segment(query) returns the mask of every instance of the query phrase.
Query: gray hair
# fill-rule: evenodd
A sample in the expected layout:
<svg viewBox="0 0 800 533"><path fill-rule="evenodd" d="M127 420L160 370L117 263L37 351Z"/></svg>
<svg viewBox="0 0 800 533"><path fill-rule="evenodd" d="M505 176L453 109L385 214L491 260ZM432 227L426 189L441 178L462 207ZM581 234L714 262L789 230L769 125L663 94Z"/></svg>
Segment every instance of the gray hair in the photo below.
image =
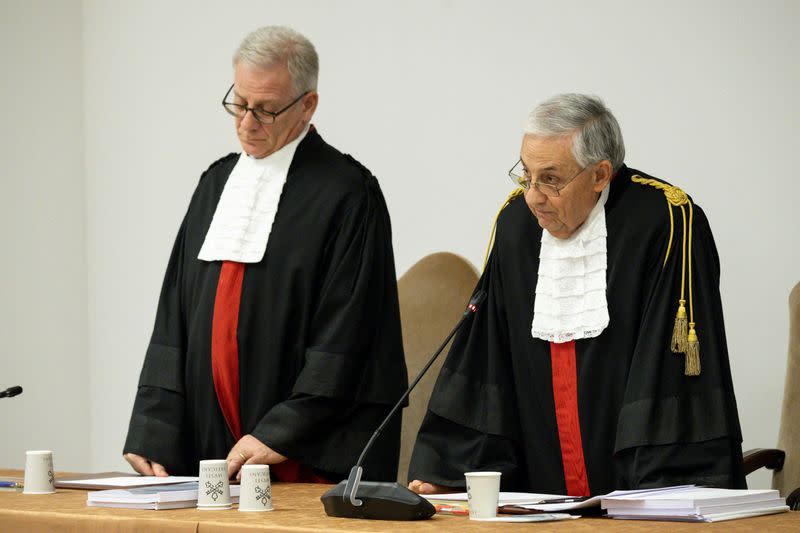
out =
<svg viewBox="0 0 800 533"><path fill-rule="evenodd" d="M579 165L583 167L602 160L609 160L616 172L622 165L625 155L624 141L618 122L611 112L597 96L570 93L557 95L540 104L530 113L524 132L529 135L548 137L556 137L573 135L572 153Z"/></svg>
<svg viewBox="0 0 800 533"><path fill-rule="evenodd" d="M288 27L276 26L267 26L258 29L247 35L233 56L233 66L236 67L241 61L252 67L263 68L285 63L292 78L294 91L298 95L307 91L313 91L317 89L319 62L317 53L312 43L303 35Z"/></svg>

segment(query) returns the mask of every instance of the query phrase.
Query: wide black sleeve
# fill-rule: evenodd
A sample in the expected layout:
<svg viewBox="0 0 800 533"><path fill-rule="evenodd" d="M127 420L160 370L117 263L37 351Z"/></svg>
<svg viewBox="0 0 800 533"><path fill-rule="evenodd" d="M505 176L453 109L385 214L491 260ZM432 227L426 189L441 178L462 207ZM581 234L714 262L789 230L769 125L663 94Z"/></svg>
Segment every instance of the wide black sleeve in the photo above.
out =
<svg viewBox="0 0 800 533"><path fill-rule="evenodd" d="M619 414L615 448L615 460L620 488L652 487L691 483L721 487L740 488L745 487L741 451L741 434L729 363L719 288L719 259L708 221L700 208L695 205L692 246L692 271L694 318L699 339L701 368L700 376L684 376L685 355L670 352L670 344L681 280L681 241L677 239L666 266L657 265L658 271L653 277L653 287L643 315L627 381L624 403ZM676 235L681 227L676 223Z"/></svg>
<svg viewBox="0 0 800 533"><path fill-rule="evenodd" d="M161 464L172 474L187 471L185 460L185 400L184 377L185 343L185 318L181 295L181 281L184 258L184 244L186 228L186 219L180 228L172 250L161 290L154 327L141 372L123 453L134 453Z"/></svg>
<svg viewBox="0 0 800 533"><path fill-rule="evenodd" d="M514 395L509 356L508 331L503 302L503 288L499 272L499 253L496 245L477 286L487 291L487 300L456 336L435 386L413 450L409 470L409 480L415 479L455 488L463 488L465 484L464 472L478 470L501 471L503 488L507 490L516 487L515 479L521 467L519 463L519 432L513 400Z"/></svg>
<svg viewBox="0 0 800 533"><path fill-rule="evenodd" d="M276 405L259 421L251 434L276 451L314 467L331 472L346 472L355 462L361 449L389 409L401 396L408 382L403 352L395 271L388 211L374 177L365 176L365 191L344 213L326 252L326 269L306 348L304 365L295 383L290 398ZM371 480L380 470L387 479L396 476L400 416L370 452Z"/></svg>

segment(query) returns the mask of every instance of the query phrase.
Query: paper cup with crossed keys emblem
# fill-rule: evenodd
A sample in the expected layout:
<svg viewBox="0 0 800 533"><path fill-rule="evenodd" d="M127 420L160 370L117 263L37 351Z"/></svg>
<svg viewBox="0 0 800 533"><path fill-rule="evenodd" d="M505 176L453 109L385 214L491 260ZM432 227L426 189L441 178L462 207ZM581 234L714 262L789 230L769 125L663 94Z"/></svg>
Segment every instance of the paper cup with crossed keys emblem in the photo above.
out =
<svg viewBox="0 0 800 533"><path fill-rule="evenodd" d="M53 462L53 455L52 451L26 451L26 464L24 474L24 494L51 494L55 493Z"/></svg>
<svg viewBox="0 0 800 533"><path fill-rule="evenodd" d="M231 502L227 461L223 459L221 460L201 460L199 464L198 498L197 503L197 508L205 510L218 510L231 508Z"/></svg>
<svg viewBox="0 0 800 533"><path fill-rule="evenodd" d="M248 511L252 512L273 510L272 502L271 485L269 469L269 465L243 465L241 472L241 490L239 500L239 511Z"/></svg>

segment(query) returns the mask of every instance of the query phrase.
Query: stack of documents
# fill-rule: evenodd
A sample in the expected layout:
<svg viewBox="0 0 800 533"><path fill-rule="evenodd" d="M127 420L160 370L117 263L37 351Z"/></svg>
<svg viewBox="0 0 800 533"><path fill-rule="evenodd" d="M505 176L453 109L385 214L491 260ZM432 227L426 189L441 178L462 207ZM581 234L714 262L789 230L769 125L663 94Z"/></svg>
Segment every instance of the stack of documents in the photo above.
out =
<svg viewBox="0 0 800 533"><path fill-rule="evenodd" d="M153 509L157 510L196 507L198 495L198 483L195 481L170 485L151 486L138 488L106 490L88 493L87 506L139 509ZM232 503L237 503L240 492L240 485L230 485Z"/></svg>
<svg viewBox="0 0 800 533"><path fill-rule="evenodd" d="M689 486L664 489L652 492L610 494L602 498L601 505L608 513L609 517L624 519L713 522L789 511L784 499L780 497L777 490L744 490L705 488Z"/></svg>

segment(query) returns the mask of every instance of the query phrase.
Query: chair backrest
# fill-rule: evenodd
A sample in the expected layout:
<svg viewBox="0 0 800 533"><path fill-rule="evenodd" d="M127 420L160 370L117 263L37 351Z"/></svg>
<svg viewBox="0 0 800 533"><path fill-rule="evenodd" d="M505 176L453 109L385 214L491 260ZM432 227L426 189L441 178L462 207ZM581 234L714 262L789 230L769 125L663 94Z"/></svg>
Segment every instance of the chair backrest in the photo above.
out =
<svg viewBox="0 0 800 533"><path fill-rule="evenodd" d="M410 268L398 281L398 290L404 350L410 381L414 379L430 357L461 316L478 280L478 272L466 259L451 253L441 252L426 256ZM404 410L402 426L398 481L405 485L412 450L434 385L447 352L447 347L409 397L409 406Z"/></svg>
<svg viewBox="0 0 800 533"><path fill-rule="evenodd" d="M779 489L781 494L785 496L800 486L800 283L797 283L791 293L789 299L789 320L790 324L788 358L784 392L782 413L778 443L778 448L786 451L786 457L783 469L773 475L773 487Z"/></svg>

